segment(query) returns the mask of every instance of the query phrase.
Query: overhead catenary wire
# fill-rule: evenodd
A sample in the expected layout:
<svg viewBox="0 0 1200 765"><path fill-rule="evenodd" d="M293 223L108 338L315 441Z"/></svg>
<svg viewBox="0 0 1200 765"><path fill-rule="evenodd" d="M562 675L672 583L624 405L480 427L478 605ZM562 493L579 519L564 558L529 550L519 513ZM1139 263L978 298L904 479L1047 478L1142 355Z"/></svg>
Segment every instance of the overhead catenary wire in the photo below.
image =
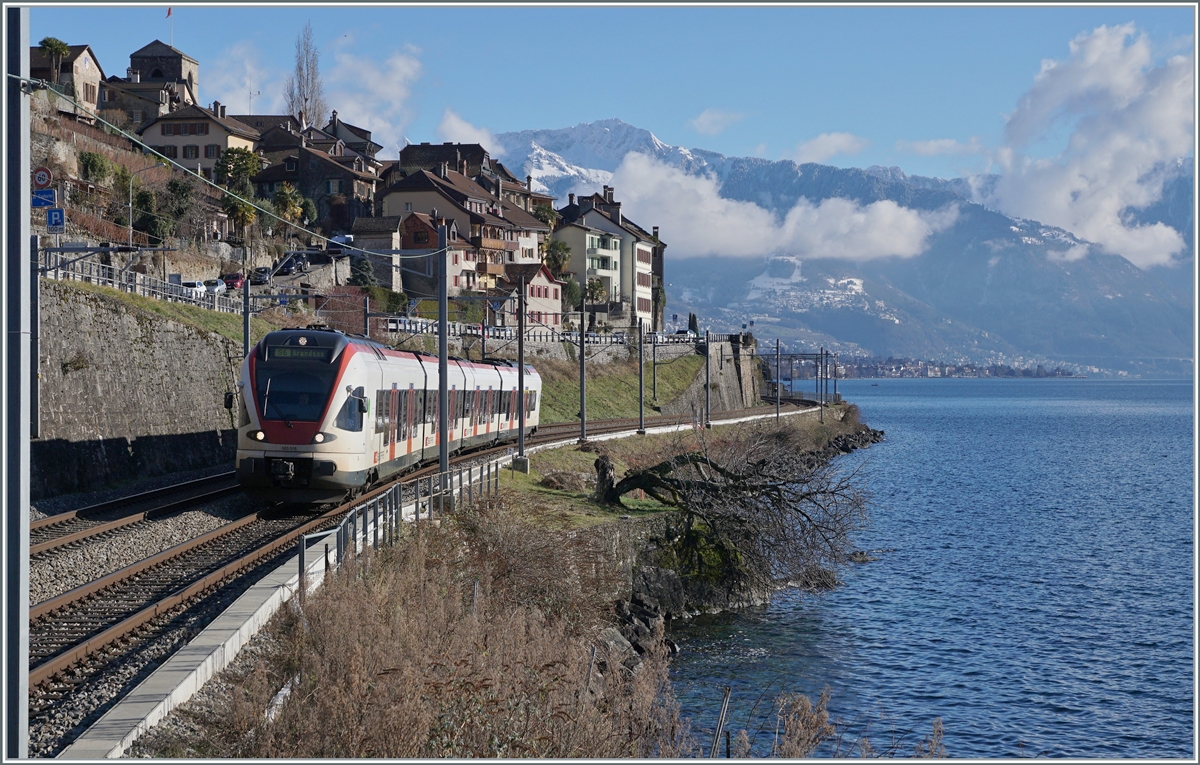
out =
<svg viewBox="0 0 1200 765"><path fill-rule="evenodd" d="M90 110L87 105L77 101L72 97L55 91L56 95L76 107L119 135L126 138L149 154L168 163L170 167L180 170L206 184L221 193L251 207L262 214L328 244L338 245L343 251L356 252L364 256L378 255L372 251L339 242L286 219L276 213L240 196L191 169L156 151L138 138L106 120ZM24 92L28 95L32 93L25 85L32 84L49 87L52 83L36 78L23 78L16 74L8 73L7 77L20 81ZM425 258L450 251L450 246L442 249L413 255L394 254L401 259L414 259Z"/></svg>

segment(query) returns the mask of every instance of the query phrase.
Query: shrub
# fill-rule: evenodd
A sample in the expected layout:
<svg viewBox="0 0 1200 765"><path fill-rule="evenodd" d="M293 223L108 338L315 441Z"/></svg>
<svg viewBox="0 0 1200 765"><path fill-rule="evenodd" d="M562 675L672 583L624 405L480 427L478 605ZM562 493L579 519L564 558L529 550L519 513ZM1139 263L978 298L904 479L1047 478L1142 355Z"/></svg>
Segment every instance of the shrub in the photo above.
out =
<svg viewBox="0 0 1200 765"><path fill-rule="evenodd" d="M113 171L113 165L105 155L99 153L83 151L79 153L78 158L81 173L84 179L98 183L102 183L109 178Z"/></svg>

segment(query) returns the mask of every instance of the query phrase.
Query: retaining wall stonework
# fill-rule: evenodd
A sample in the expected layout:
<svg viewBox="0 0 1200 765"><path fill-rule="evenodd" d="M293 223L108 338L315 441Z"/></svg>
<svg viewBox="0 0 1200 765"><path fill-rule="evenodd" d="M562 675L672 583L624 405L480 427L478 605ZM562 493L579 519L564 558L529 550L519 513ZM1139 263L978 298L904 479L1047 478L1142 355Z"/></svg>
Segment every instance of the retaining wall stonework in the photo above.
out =
<svg viewBox="0 0 1200 765"><path fill-rule="evenodd" d="M236 446L233 414L223 406L224 393L235 383L241 348L220 335L143 312L116 299L49 280L40 280L39 404L40 436L31 442L31 496L34 500L59 494L96 489L115 482L210 466L227 461L232 469Z"/></svg>

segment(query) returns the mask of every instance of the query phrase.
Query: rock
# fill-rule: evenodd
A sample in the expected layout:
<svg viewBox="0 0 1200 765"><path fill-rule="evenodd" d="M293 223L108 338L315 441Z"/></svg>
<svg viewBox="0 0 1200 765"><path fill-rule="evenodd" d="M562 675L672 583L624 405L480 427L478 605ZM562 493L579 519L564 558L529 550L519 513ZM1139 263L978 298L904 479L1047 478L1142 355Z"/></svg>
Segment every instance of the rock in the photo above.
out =
<svg viewBox="0 0 1200 765"><path fill-rule="evenodd" d="M651 566L640 566L635 572L633 584L633 601L647 606L654 604L653 613L669 618L676 618L686 614L683 584L679 576L675 571Z"/></svg>
<svg viewBox="0 0 1200 765"><path fill-rule="evenodd" d="M877 558L870 556L867 552L861 551L853 551L850 556L850 560L855 563L865 563L878 560Z"/></svg>
<svg viewBox="0 0 1200 765"><path fill-rule="evenodd" d="M601 648L605 649L612 658L619 661L636 652L632 644L614 627L607 627L596 636Z"/></svg>
<svg viewBox="0 0 1200 765"><path fill-rule="evenodd" d="M552 471L544 476L539 483L542 486L556 490L577 493L585 493L590 492L595 483L595 476L586 472Z"/></svg>

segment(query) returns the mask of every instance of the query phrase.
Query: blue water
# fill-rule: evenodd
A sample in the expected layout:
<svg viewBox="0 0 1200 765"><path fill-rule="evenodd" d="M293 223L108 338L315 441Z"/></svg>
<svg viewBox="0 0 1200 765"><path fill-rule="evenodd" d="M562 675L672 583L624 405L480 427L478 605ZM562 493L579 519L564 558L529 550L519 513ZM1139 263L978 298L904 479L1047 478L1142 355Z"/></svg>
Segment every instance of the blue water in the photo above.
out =
<svg viewBox="0 0 1200 765"><path fill-rule="evenodd" d="M907 750L929 731L933 717L943 718L947 751L953 757L1194 757L1194 517L1193 383L1151 381L946 379L846 381L839 386L844 396L861 407L864 422L886 431L886 440L841 460L846 469L858 464L873 495L872 526L856 540L859 549L895 549L842 572L844 586L822 595L781 594L764 610L709 618L671 630L683 650L671 670L684 713L711 736L725 686L733 686L729 727L757 731L756 754L769 749L771 699L780 689L815 694L826 684L834 691L830 709L856 732L870 719L869 737L876 749L903 735Z"/></svg>

